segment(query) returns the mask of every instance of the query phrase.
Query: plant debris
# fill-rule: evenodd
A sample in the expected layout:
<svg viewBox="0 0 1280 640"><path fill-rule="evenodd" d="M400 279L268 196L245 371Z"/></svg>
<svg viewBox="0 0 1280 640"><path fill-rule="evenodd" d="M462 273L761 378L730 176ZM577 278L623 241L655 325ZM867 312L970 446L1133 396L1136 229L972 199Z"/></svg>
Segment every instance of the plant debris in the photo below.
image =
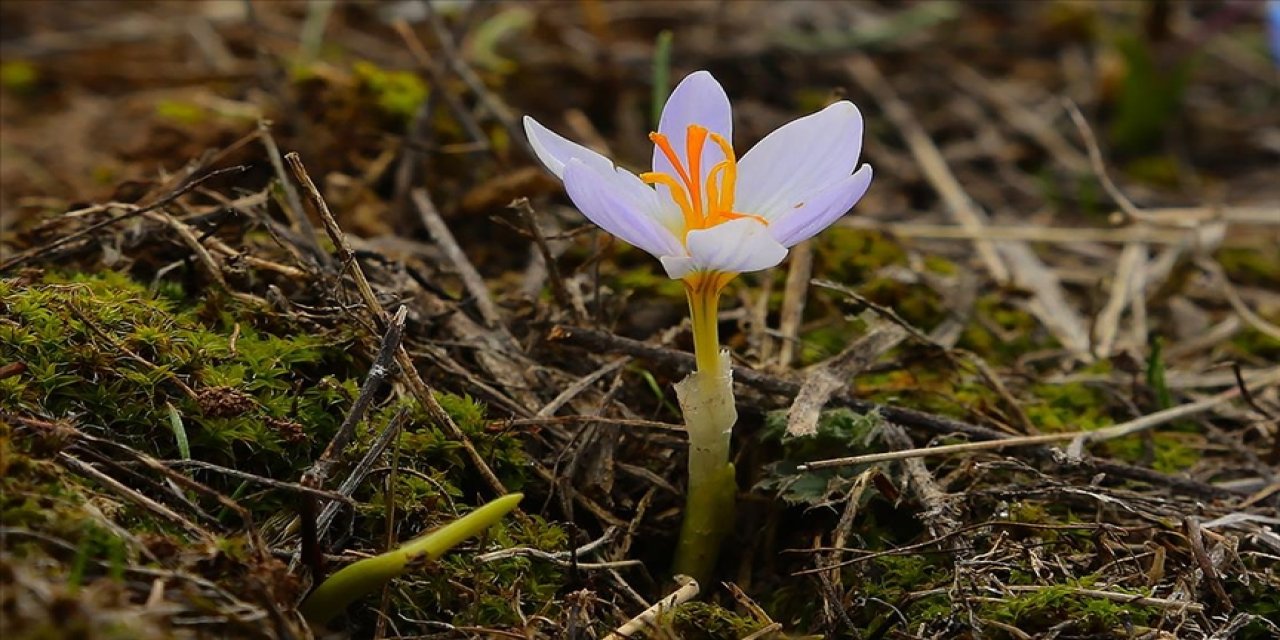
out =
<svg viewBox="0 0 1280 640"><path fill-rule="evenodd" d="M0 633L6 638L314 637L549 638L1271 638L1280 634L1280 96L1259 3L1079 3L262 2L81 2L0 4L0 155ZM684 494L686 445L672 387L693 365L682 290L644 254L588 226L530 154L518 118L524 112L636 168L648 164L647 131L668 82L698 68L711 69L735 100L737 144L744 149L781 123L845 97L862 109L875 181L854 215L794 251L785 271L743 275L726 291L720 333L736 359L738 514L712 584L677 581L669 573ZM505 493L523 492L522 508L445 557L417 565L319 628L305 622L297 607L326 575L414 539Z"/></svg>

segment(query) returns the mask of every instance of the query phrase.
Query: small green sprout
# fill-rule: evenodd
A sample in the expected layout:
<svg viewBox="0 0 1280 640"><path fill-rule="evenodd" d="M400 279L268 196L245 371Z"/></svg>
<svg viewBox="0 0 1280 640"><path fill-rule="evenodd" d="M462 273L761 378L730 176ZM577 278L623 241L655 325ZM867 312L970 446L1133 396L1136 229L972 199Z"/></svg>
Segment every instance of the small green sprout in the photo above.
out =
<svg viewBox="0 0 1280 640"><path fill-rule="evenodd" d="M463 517L411 541L391 551L353 563L336 572L317 587L300 605L301 614L313 625L324 625L353 602L379 588L417 564L438 559L451 549L466 540L482 533L516 507L523 497L522 493L514 493L495 499Z"/></svg>

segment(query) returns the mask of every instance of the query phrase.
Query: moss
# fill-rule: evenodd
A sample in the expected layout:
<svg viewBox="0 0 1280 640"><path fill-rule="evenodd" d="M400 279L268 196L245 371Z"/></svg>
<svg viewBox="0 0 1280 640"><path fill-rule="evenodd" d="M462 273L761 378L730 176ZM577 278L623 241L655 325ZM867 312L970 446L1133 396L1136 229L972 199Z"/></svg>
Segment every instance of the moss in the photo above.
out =
<svg viewBox="0 0 1280 640"><path fill-rule="evenodd" d="M1149 184L1172 188L1176 186L1181 178L1182 169L1177 158L1167 155L1151 155L1133 159L1125 164L1125 173L1135 180Z"/></svg>
<svg viewBox="0 0 1280 640"><path fill-rule="evenodd" d="M96 275L65 277L53 274L34 286L17 286L12 280L0 283L8 314L0 323L0 361L25 363L27 374L0 379L1 406L12 411L59 417L75 415L83 428L108 432L116 439L161 457L178 457L178 444L171 431L167 403L177 408L195 458L268 475L289 475L314 458L340 419L359 382L341 337L320 335L286 325L257 327L246 311L216 311L219 301L209 299L200 307L182 305L162 291L153 292L120 274L108 272ZM280 429L285 423L301 424L301 430ZM233 327L239 325L239 334L232 340Z"/></svg>
<svg viewBox="0 0 1280 640"><path fill-rule="evenodd" d="M931 288L922 284L904 282L895 278L877 278L858 288L859 292L872 302L892 309L910 324L925 331L929 330L943 320L947 314L940 296Z"/></svg>
<svg viewBox="0 0 1280 640"><path fill-rule="evenodd" d="M174 637L174 632L163 628L158 616L138 615L135 603L130 603L130 594L113 578L98 578L81 585L72 581L53 559L42 558L40 575L32 573L29 565L9 564L9 558L0 558L0 583L4 584L3 595L5 637L35 640L70 638L89 638L103 640L147 640Z"/></svg>
<svg viewBox="0 0 1280 640"><path fill-rule="evenodd" d="M682 282L671 279L653 269L651 265L646 265L640 267L625 269L617 273L614 279L614 285L621 290L628 290L647 293L652 293L664 298L670 298L674 300L684 300L684 290Z"/></svg>
<svg viewBox="0 0 1280 640"><path fill-rule="evenodd" d="M1229 247L1219 249L1214 257L1221 265L1232 282L1240 285L1255 286L1275 286L1280 283L1280 256L1273 248L1255 248Z"/></svg>
<svg viewBox="0 0 1280 640"><path fill-rule="evenodd" d="M354 64L353 71L362 88L370 92L376 106L386 114L407 121L413 116L428 94L427 86L417 74L406 71L391 71L383 69L368 61L359 61Z"/></svg>
<svg viewBox="0 0 1280 640"><path fill-rule="evenodd" d="M437 563L423 567L417 574L401 580L395 593L396 609L404 612L406 616L437 620L446 619L456 625L521 627L523 617L553 601L566 580L565 569L549 562L522 557L511 557L489 562L478 563L471 554L450 554ZM563 529L536 516L509 517L491 528L481 544L486 548L530 547L552 552L567 549L568 539Z"/></svg>
<svg viewBox="0 0 1280 640"><path fill-rule="evenodd" d="M117 272L90 275L46 275L34 283L0 279L0 362L23 362L26 372L0 379L0 409L15 415L74 419L61 438L55 425L15 439L12 425L0 423L1 511L6 526L22 527L78 545L89 560L111 557L115 535L96 524L88 503L137 534L155 534L167 546L182 548L188 535L134 505L118 503L49 459L73 440L77 429L102 434L162 458L177 458L181 453L172 418L186 431L190 457L269 477L293 480L317 457L356 397L366 366L351 357L348 330L319 331L255 312L215 297L194 305L183 301L181 288L163 286L153 291ZM356 460L400 409L410 414L395 446L394 483L367 481L356 494L359 507L350 527L353 547L379 545L387 538L387 502L394 499L396 538L405 539L451 519L480 485L458 443L444 434L414 401L391 400L373 412L346 456ZM478 565L465 554L425 567L413 580L397 582L393 592L406 608L436 620L444 610L459 624L516 626L530 608L553 600L564 579L562 567L519 557ZM515 489L525 483L528 464L520 439L513 433L489 429L485 406L471 397L439 392L436 399L504 482ZM568 540L564 529L527 515L494 528L485 539L492 545L564 549ZM206 578L240 582L253 561L241 537L222 538L215 549L190 554L194 559L213 553L201 563L200 574ZM263 523L294 512L291 496L266 491L242 502ZM242 481L214 474L199 478L226 495L242 492Z"/></svg>
<svg viewBox="0 0 1280 640"><path fill-rule="evenodd" d="M1054 521L1048 509L1044 504L1026 501L1020 501L1010 505L1008 509L1008 520L1015 522L1036 524L1049 523Z"/></svg>
<svg viewBox="0 0 1280 640"><path fill-rule="evenodd" d="M155 107L155 113L159 118L183 125L197 125L205 121L208 115L207 110L202 106L188 102L173 100L160 100Z"/></svg>
<svg viewBox="0 0 1280 640"><path fill-rule="evenodd" d="M1159 611L1153 607L1088 596L1079 592L1076 585L1061 585L1041 588L1004 597L999 602L987 602L978 608L981 617L1015 626L1025 632L1043 631L1065 620L1072 620L1075 624L1072 631L1087 633L1104 633L1116 628L1132 625L1144 626L1159 616ZM1130 592L1118 587L1111 586L1108 591ZM1081 580L1079 587L1087 587L1089 580ZM1148 595L1139 593L1133 595Z"/></svg>
<svg viewBox="0 0 1280 640"><path fill-rule="evenodd" d="M1242 561L1250 574L1234 572L1223 576L1232 602L1243 611L1261 617L1243 628L1236 637L1242 640L1258 640L1274 638L1274 626L1268 627L1262 620L1268 621L1273 625L1280 625L1280 574L1275 569L1274 562L1262 554L1250 554L1242 557ZM1253 577L1245 578L1246 574Z"/></svg>
<svg viewBox="0 0 1280 640"><path fill-rule="evenodd" d="M949 580L948 568L939 562L946 556L926 554L884 555L871 561L861 578L864 580L868 595L881 598L891 602L897 601L910 593L931 588L936 585Z"/></svg>
<svg viewBox="0 0 1280 640"><path fill-rule="evenodd" d="M951 569L947 554L921 554L883 555L841 570L841 581L863 604L845 611L851 622L868 637L880 636L893 626L901 624L902 616L914 623L946 619L951 613L951 601L945 592L920 596L913 595L951 584ZM777 620L789 628L814 628L821 625L821 607L815 607L813 587L791 583L773 591L761 601L762 606ZM885 529L877 526L875 517L860 517L855 529L869 544L867 550L903 543Z"/></svg>
<svg viewBox="0 0 1280 640"><path fill-rule="evenodd" d="M362 438L371 443L377 435L373 428L379 429L390 422L394 414L401 409L408 409L410 418L398 439L398 448L403 464L435 477L440 487L448 487L449 483L444 481L444 475L457 479L464 477L471 465L461 444L432 421L426 412L414 400L406 399L383 408L371 424L371 428ZM436 398L462 432L467 435L479 453L508 488L516 491L523 486L527 478L527 455L520 440L511 434L487 429L486 406L470 397L438 392ZM460 489L452 488L441 493L455 495ZM411 484L421 480L404 479Z"/></svg>
<svg viewBox="0 0 1280 640"><path fill-rule="evenodd" d="M1150 456L1149 464L1151 468L1164 473L1178 473L1188 470L1202 458L1203 437L1197 434L1161 431L1141 436L1137 435L1108 441L1103 445L1106 455L1134 463L1147 464Z"/></svg>
<svg viewBox="0 0 1280 640"><path fill-rule="evenodd" d="M1114 424L1114 420L1107 412L1108 400L1104 391L1099 387L1083 383L1067 383L1063 384L1035 384L1030 389L1034 400L1023 404L1023 409L1034 426L1046 432L1093 430Z"/></svg>
<svg viewBox="0 0 1280 640"><path fill-rule="evenodd" d="M858 395L872 401L907 405L917 409L957 418L970 417L976 413L986 413L998 407L1000 400L987 383L974 373L958 369L946 360L925 355L929 359L926 366L860 375L856 381Z"/></svg>
<svg viewBox="0 0 1280 640"><path fill-rule="evenodd" d="M800 351L799 358L802 366L808 366L834 356L842 350L858 335L865 324L858 321L838 321L810 331L803 332L800 337Z"/></svg>
<svg viewBox="0 0 1280 640"><path fill-rule="evenodd" d="M900 245L881 233L872 230L854 229L836 226L828 229L818 236L815 251L815 273L826 274L827 278L838 282L851 284L863 282L871 278L877 270L890 265L906 263L906 254Z"/></svg>
<svg viewBox="0 0 1280 640"><path fill-rule="evenodd" d="M955 275L960 272L958 266L951 260L935 254L931 254L924 256L923 262L925 269L933 273L946 276Z"/></svg>
<svg viewBox="0 0 1280 640"><path fill-rule="evenodd" d="M89 503L93 495L91 488L56 464L43 458L62 448L65 443L51 443L45 434L26 434L14 439L13 427L0 421L0 451L3 455L4 474L0 479L0 519L6 526L44 532L71 543L78 544L101 533L98 526L84 517L81 506ZM20 540L13 548L20 551L25 548Z"/></svg>
<svg viewBox="0 0 1280 640"><path fill-rule="evenodd" d="M688 640L735 640L759 631L766 625L758 620L732 612L714 604L694 601L682 604L674 609L666 620L659 622L653 636L658 638L673 637Z"/></svg>
<svg viewBox="0 0 1280 640"><path fill-rule="evenodd" d="M1038 322L1029 312L1011 303L1008 294L993 293L982 296L977 300L973 319L966 327L957 346L972 351L994 363L1004 363L1029 352L1053 347L1055 343L1051 336L1042 331Z"/></svg>
<svg viewBox="0 0 1280 640"><path fill-rule="evenodd" d="M825 279L851 286L860 294L872 302L891 308L910 323L926 330L941 321L947 315L941 297L929 287L921 283L906 282L899 278L881 276L881 270L891 266L907 266L907 252L894 240L876 231L838 227L825 230L816 240L814 272L822 274ZM811 364L838 353L862 330L862 323L842 317L800 334L802 345L800 359L802 364ZM836 292L817 290L821 293L805 312L807 317L820 317L826 312L830 316L851 316L861 312L859 305ZM941 258L927 260L927 268L938 273L954 273L955 265ZM776 300L771 300L771 308L778 308L783 288L775 286Z"/></svg>
<svg viewBox="0 0 1280 640"><path fill-rule="evenodd" d="M1272 361L1280 360L1280 339L1270 336L1252 328L1246 328L1233 337L1229 343L1232 349L1237 352L1243 357L1256 358Z"/></svg>
<svg viewBox="0 0 1280 640"><path fill-rule="evenodd" d="M29 93L34 89L39 81L39 71L35 65L28 60L10 60L0 63L0 86L10 91L18 93Z"/></svg>
<svg viewBox="0 0 1280 640"><path fill-rule="evenodd" d="M814 505L824 503L833 494L842 492L851 479L865 469L854 467L800 472L797 468L799 464L815 460L867 452L869 435L882 423L878 414L859 414L847 409L840 408L821 412L815 435L803 437L790 437L786 435L787 411L775 411L767 415L761 437L761 442L780 444L782 449L782 460L767 466L764 475L756 487L762 490L778 492L780 498L790 503Z"/></svg>

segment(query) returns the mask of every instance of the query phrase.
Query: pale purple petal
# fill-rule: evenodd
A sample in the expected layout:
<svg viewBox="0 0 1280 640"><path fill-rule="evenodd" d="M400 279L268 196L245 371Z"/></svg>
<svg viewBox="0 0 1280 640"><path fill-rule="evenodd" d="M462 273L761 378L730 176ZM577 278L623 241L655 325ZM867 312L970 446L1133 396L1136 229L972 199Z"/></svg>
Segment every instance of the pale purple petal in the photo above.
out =
<svg viewBox="0 0 1280 640"><path fill-rule="evenodd" d="M861 149L863 130L862 117L856 106L847 101L839 101L816 113L795 120L770 133L743 157L738 166L738 184L735 201L735 210L760 215L771 221L793 209L800 200L850 175L857 165Z"/></svg>
<svg viewBox="0 0 1280 640"><path fill-rule="evenodd" d="M662 256L660 260L669 278L674 279L681 279L697 270L697 266L692 258L684 256Z"/></svg>
<svg viewBox="0 0 1280 640"><path fill-rule="evenodd" d="M675 88L665 104L657 132L666 136L682 164L687 163L686 144L688 126L692 124L700 125L732 142L732 120L729 99L722 87L708 71L697 71L685 77ZM700 176L696 177L699 185L704 184L706 174L714 164L724 159L723 153L718 146L708 139L702 154ZM655 147L653 159L653 171L678 177L678 173L660 150Z"/></svg>
<svg viewBox="0 0 1280 640"><path fill-rule="evenodd" d="M539 123L531 117L526 115L523 120L526 135L537 156L548 170L558 178L562 179L567 164L575 158L590 166L602 169L612 167L613 163L602 155L557 134Z"/></svg>
<svg viewBox="0 0 1280 640"><path fill-rule="evenodd" d="M871 165L864 164L861 169L810 197L788 212L779 215L768 227L770 234L783 246L790 247L815 235L829 226L850 210L869 188L873 174Z"/></svg>
<svg viewBox="0 0 1280 640"><path fill-rule="evenodd" d="M566 191L574 203L588 219L613 235L655 256L680 255L684 253L680 243L670 231L662 226L657 218L657 196L634 176L622 169L606 168L603 172L575 158L567 163L563 176ZM643 190L632 190L619 187L628 182L627 176L641 186Z"/></svg>
<svg viewBox="0 0 1280 640"><path fill-rule="evenodd" d="M759 221L751 218L740 218L705 229L690 231L686 237L686 244L690 256L698 269L734 273L750 272L773 267L780 263L787 254L787 249L776 241L770 234L766 226Z"/></svg>

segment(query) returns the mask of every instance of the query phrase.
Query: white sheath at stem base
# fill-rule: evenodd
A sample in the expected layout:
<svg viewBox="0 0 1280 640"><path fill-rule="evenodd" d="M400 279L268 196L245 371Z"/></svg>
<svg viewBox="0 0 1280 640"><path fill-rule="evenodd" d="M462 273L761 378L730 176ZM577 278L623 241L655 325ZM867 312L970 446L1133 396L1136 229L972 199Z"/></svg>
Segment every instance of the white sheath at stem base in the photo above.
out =
<svg viewBox="0 0 1280 640"><path fill-rule="evenodd" d="M717 367L713 371L698 370L674 386L683 412L689 439L689 483L686 506L675 562L675 572L693 577L706 585L715 565L721 543L733 522L736 481L733 465L729 461L731 431L737 419L728 350L719 350Z"/></svg>

